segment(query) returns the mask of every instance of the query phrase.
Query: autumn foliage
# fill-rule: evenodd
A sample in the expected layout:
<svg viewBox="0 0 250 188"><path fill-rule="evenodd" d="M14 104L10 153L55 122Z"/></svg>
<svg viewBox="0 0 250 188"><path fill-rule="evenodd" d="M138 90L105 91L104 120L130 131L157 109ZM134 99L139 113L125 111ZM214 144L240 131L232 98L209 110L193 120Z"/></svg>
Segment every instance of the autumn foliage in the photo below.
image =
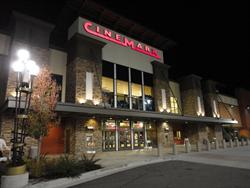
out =
<svg viewBox="0 0 250 188"><path fill-rule="evenodd" d="M48 125L55 117L55 109L57 101L58 96L57 93L57 88L56 83L51 77L51 73L45 65L40 71L38 75L34 79L33 90L31 98L31 110L29 114L29 119L28 134L32 137L36 139L38 139L42 137L47 135L48 131Z"/></svg>

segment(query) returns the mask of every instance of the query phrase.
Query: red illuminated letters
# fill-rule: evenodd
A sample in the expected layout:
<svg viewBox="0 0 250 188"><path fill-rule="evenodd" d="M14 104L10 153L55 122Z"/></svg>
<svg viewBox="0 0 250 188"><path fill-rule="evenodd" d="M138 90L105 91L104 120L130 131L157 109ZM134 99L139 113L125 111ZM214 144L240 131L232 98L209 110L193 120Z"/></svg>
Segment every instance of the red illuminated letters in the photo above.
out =
<svg viewBox="0 0 250 188"><path fill-rule="evenodd" d="M114 33L111 31L105 28L101 28L101 27L97 25L93 25L93 23L88 21L86 21L83 25L84 30L88 33L95 36L112 42L125 47L129 47L133 50L158 59L160 59L160 57L158 54L157 50L141 43L139 42L135 42L135 41L131 39L131 40L124 36L119 35L121 34Z"/></svg>

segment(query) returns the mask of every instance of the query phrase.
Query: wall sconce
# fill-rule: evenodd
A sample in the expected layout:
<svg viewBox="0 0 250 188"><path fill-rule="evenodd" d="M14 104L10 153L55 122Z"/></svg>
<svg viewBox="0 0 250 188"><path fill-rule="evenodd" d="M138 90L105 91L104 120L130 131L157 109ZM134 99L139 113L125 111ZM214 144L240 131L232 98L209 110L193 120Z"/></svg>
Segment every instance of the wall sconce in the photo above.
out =
<svg viewBox="0 0 250 188"><path fill-rule="evenodd" d="M169 132L169 126L167 122L163 122L162 125L162 129L163 127L164 132Z"/></svg>
<svg viewBox="0 0 250 188"><path fill-rule="evenodd" d="M204 116L206 114L204 112L198 111L197 114L199 116Z"/></svg>
<svg viewBox="0 0 250 188"><path fill-rule="evenodd" d="M100 104L100 100L98 99L94 99L93 102L94 105L99 105Z"/></svg>
<svg viewBox="0 0 250 188"><path fill-rule="evenodd" d="M246 108L247 111L250 111L250 105L247 105Z"/></svg>
<svg viewBox="0 0 250 188"><path fill-rule="evenodd" d="M83 104L87 101L83 98L78 98L78 102L81 104Z"/></svg>
<svg viewBox="0 0 250 188"><path fill-rule="evenodd" d="M161 112L165 112L170 113L170 109L168 108L159 108L160 113Z"/></svg>

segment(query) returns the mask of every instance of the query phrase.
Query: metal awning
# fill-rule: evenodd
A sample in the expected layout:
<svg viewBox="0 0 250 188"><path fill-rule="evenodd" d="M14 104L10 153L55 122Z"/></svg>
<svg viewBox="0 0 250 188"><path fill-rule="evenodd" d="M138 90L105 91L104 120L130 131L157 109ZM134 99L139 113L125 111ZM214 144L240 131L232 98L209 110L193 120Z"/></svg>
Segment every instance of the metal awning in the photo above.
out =
<svg viewBox="0 0 250 188"><path fill-rule="evenodd" d="M108 108L101 106L96 106L79 104L69 103L63 103L59 102L61 103L57 103L56 110L56 112L63 116L75 116L84 115L93 116L112 117L135 118L149 119L158 120L164 120L180 122L208 123L221 124L235 124L239 123L236 120L219 118L205 117L200 117L184 115L173 114L160 112L142 111L137 110L133 110L114 108ZM15 98L13 97L9 97L7 101L4 104L1 109L1 111L4 111L10 108L15 108Z"/></svg>
<svg viewBox="0 0 250 188"><path fill-rule="evenodd" d="M56 109L57 112L67 114L72 113L94 115L100 115L110 117L115 117L136 118L141 118L159 120L177 121L190 122L199 122L208 123L229 124L234 124L238 123L237 121L229 119L224 119L220 118L220 119L209 117L201 117L189 116L185 115L185 116L173 114L157 112L144 111L134 110L123 109L113 108L107 108L100 106L94 106L78 104L68 103L58 103Z"/></svg>

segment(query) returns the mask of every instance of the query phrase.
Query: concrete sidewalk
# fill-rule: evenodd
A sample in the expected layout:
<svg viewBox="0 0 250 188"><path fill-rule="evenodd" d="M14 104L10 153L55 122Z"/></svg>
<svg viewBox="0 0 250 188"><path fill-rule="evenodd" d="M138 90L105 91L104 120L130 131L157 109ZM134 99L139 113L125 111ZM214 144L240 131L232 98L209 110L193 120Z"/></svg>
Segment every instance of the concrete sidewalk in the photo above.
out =
<svg viewBox="0 0 250 188"><path fill-rule="evenodd" d="M250 169L250 146L245 146L237 148L230 148L223 150L213 150L209 152L204 152L182 153L177 155L173 155L169 154L169 150L163 157L159 158L157 155L157 150L147 151L134 151L114 152L106 153L104 158L100 162L105 168L94 171L88 172L83 174L78 178L63 178L49 181L45 182L41 182L33 185L31 184L28 185L29 188L60 188L72 186L87 182L93 180L106 176L127 170L146 165L151 164L168 161L175 160L179 160L198 163L218 165L219 166L223 166L241 168ZM101 155L97 156L97 158L102 156Z"/></svg>

